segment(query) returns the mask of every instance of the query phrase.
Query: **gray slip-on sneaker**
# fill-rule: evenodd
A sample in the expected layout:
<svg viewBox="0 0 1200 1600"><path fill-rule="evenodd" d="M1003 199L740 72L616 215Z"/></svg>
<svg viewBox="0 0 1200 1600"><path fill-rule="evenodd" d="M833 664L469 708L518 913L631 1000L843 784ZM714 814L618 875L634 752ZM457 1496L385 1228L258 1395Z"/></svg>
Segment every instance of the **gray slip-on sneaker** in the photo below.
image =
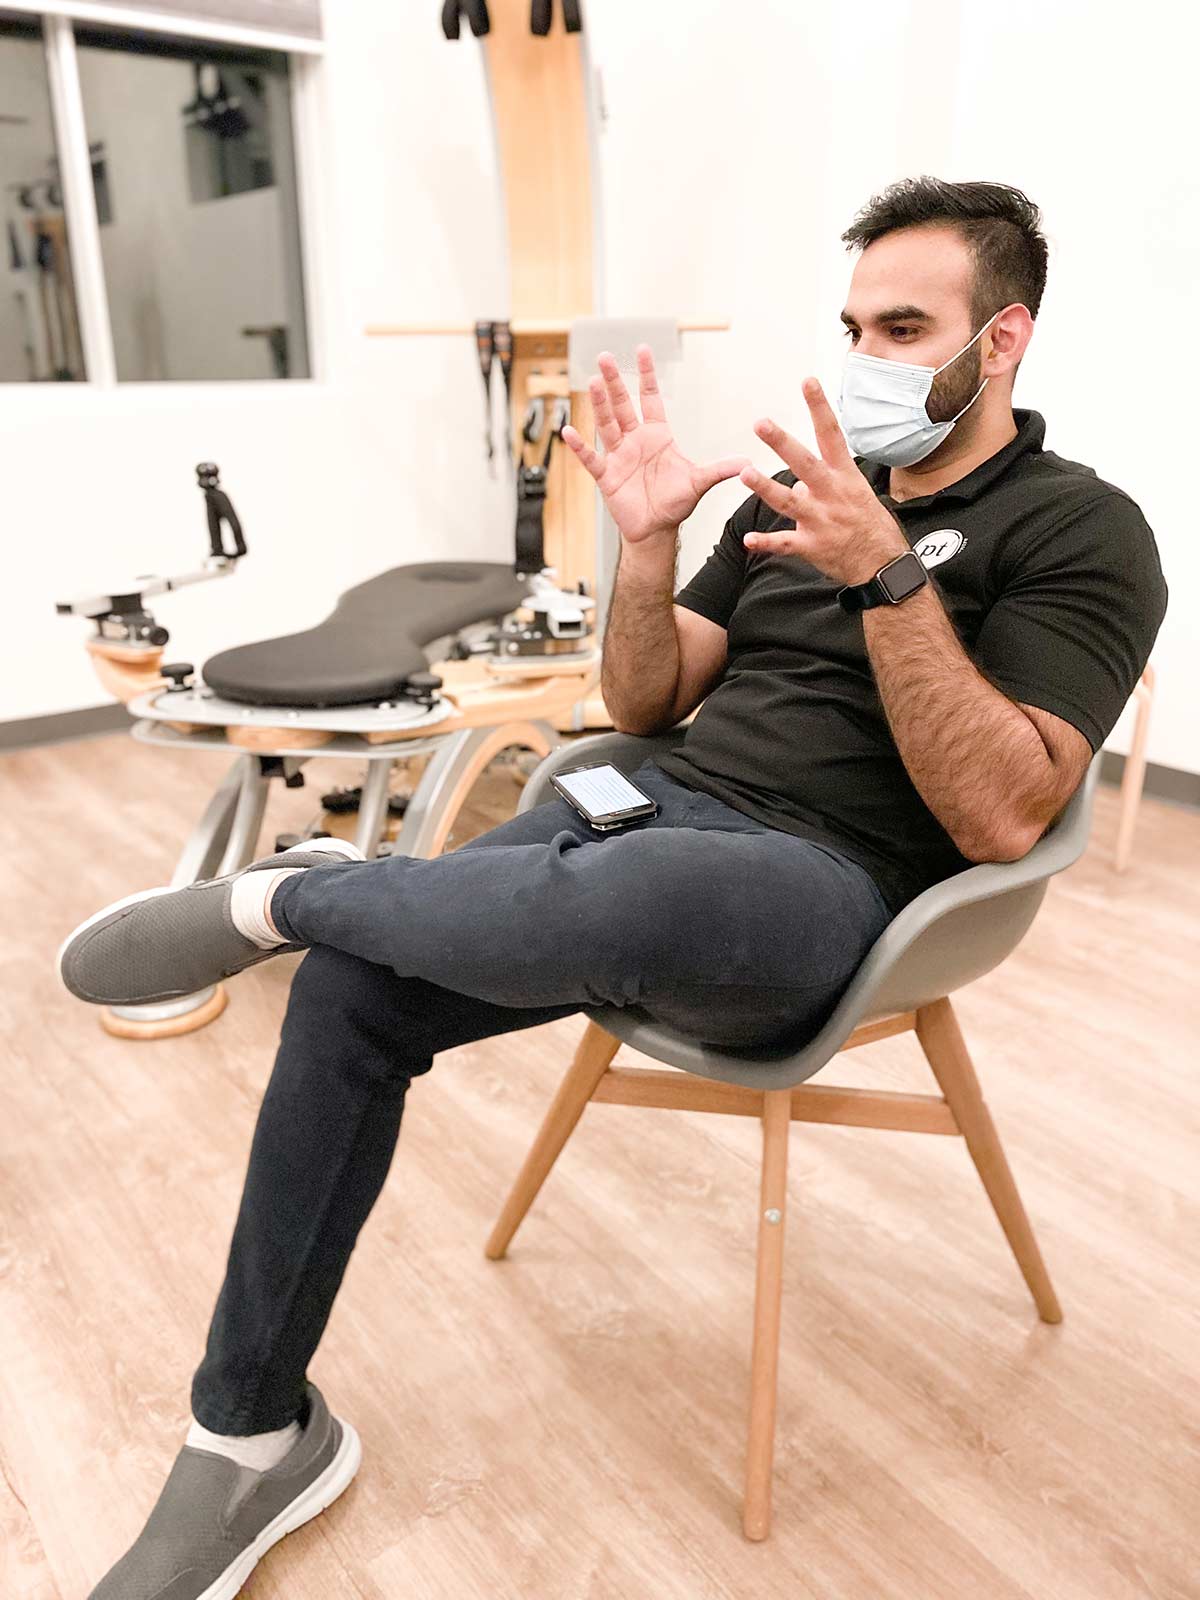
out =
<svg viewBox="0 0 1200 1600"><path fill-rule="evenodd" d="M233 1600L262 1556L284 1536L316 1516L348 1487L361 1461L361 1444L353 1427L330 1414L318 1389L310 1382L305 1385L309 1410L298 1442L275 1467L260 1473L215 1453L184 1445L138 1539L92 1591L89 1600Z"/></svg>
<svg viewBox="0 0 1200 1600"><path fill-rule="evenodd" d="M334 850L291 849L266 858L225 877L194 882L176 890L169 887L146 890L117 901L86 920L66 938L57 957L62 982L77 997L91 1003L122 1006L158 1003L198 992L263 960L305 947L295 944L283 944L264 950L236 929L229 913L233 882L245 873L280 866L317 869L364 857L353 845L339 840Z"/></svg>

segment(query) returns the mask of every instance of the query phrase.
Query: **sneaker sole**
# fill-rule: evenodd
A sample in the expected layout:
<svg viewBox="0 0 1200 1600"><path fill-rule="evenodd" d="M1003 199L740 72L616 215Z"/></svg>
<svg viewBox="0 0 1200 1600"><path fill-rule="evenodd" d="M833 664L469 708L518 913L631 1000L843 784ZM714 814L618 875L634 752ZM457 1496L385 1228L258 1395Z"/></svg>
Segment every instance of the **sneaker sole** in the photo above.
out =
<svg viewBox="0 0 1200 1600"><path fill-rule="evenodd" d="M355 1475L361 1462L361 1444L356 1431L350 1424L338 1417L343 1433L342 1443L329 1466L246 1547L220 1577L199 1595L196 1600L234 1600L251 1573L268 1550L287 1535L318 1515L344 1492Z"/></svg>

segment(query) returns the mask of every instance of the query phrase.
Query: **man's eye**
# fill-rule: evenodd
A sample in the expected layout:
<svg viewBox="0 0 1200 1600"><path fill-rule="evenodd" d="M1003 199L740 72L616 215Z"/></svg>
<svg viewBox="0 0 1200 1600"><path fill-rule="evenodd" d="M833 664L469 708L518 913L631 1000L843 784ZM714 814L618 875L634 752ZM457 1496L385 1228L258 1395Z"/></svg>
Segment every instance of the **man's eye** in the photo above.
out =
<svg viewBox="0 0 1200 1600"><path fill-rule="evenodd" d="M902 325L896 325L890 330L894 334L898 333L905 334L915 332L913 328Z"/></svg>
<svg viewBox="0 0 1200 1600"><path fill-rule="evenodd" d="M858 337L858 330L846 326L843 330L845 336L851 339L852 342L856 341Z"/></svg>

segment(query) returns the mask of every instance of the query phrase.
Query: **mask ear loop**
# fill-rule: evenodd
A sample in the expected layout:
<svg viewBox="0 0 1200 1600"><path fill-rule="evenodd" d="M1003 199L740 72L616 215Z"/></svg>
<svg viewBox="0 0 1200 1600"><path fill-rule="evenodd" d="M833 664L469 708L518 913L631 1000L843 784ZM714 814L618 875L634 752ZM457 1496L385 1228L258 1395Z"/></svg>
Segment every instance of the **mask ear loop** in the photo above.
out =
<svg viewBox="0 0 1200 1600"><path fill-rule="evenodd" d="M1000 314L999 310L982 325L975 336L953 357L934 370L933 379L955 361L975 343ZM950 422L951 427L968 410L983 391L989 379L985 377L980 386L970 400Z"/></svg>

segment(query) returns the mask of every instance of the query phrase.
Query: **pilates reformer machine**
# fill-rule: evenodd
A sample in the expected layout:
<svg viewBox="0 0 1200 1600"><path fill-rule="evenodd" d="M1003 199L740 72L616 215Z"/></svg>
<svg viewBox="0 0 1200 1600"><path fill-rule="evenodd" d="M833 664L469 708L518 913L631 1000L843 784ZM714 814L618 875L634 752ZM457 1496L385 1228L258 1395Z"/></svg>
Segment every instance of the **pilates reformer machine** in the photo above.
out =
<svg viewBox="0 0 1200 1600"><path fill-rule="evenodd" d="M107 591L58 603L58 613L85 616L95 625L86 645L101 681L134 714L133 738L150 745L234 751L235 760L186 842L172 879L174 886L234 871L256 857L272 780L302 786L304 764L315 755L358 763L366 772L358 791L335 791L306 833L339 832L342 812L357 812L353 840L368 858L384 850L429 857L440 852L477 777L499 752L515 746L545 756L560 740L551 718L565 714L599 675L590 595L558 587L544 562L540 520L527 510L518 520L515 562L432 561L396 567L347 590L325 621L305 631L221 651L198 672L190 662L163 663L169 633L149 609L150 600L184 587L231 575L248 552L242 525L212 463L196 468L207 512L209 553L197 569L177 575L142 577ZM217 1016L226 1002L221 988L164 1005L102 1012L107 1030L132 1038L191 1030ZM398 804L388 785L393 765L427 757L411 796Z"/></svg>

